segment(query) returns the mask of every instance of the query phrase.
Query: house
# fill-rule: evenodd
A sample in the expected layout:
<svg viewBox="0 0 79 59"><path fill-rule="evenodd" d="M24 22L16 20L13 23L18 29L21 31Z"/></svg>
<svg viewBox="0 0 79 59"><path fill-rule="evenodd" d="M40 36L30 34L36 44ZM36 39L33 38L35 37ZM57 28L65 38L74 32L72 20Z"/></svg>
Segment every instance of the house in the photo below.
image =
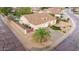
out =
<svg viewBox="0 0 79 59"><path fill-rule="evenodd" d="M48 25L53 25L57 22L56 21L55 17L51 16L50 14L44 13L35 13L33 14L25 15L21 16L20 21L21 24L26 24L30 26L32 27L30 28L33 28L35 30L41 27L43 27L44 28L50 26Z"/></svg>
<svg viewBox="0 0 79 59"><path fill-rule="evenodd" d="M60 17L61 12L62 14L62 8L60 7L51 7L47 9L42 10L44 11L39 11L39 13L48 13L56 15L54 16L59 16Z"/></svg>

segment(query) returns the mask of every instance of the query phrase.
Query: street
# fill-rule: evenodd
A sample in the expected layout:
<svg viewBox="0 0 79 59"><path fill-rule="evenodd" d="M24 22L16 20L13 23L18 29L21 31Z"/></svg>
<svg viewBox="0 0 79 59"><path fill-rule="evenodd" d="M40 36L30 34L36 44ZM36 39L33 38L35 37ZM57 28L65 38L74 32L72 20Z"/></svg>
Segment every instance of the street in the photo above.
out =
<svg viewBox="0 0 79 59"><path fill-rule="evenodd" d="M24 51L25 49L24 48L18 39L17 37L16 39L16 37L8 27L2 20L0 16L0 51Z"/></svg>

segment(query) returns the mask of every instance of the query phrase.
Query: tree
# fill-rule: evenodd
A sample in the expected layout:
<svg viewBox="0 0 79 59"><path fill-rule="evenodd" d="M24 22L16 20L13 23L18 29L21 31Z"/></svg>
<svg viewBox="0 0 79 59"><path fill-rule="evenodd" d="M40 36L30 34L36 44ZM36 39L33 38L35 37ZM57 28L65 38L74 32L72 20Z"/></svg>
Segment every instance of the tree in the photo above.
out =
<svg viewBox="0 0 79 59"><path fill-rule="evenodd" d="M41 43L47 40L47 39L50 35L48 31L44 28L40 28L38 29L37 29L33 35L33 39L37 42Z"/></svg>
<svg viewBox="0 0 79 59"><path fill-rule="evenodd" d="M27 14L31 14L32 12L30 7L19 7L21 8L17 8L15 12L15 15L19 16Z"/></svg>
<svg viewBox="0 0 79 59"><path fill-rule="evenodd" d="M10 7L0 7L0 13L4 13L2 14L7 15L10 13L13 13L11 12L12 8Z"/></svg>
<svg viewBox="0 0 79 59"><path fill-rule="evenodd" d="M50 7L41 7L41 10L48 9Z"/></svg>

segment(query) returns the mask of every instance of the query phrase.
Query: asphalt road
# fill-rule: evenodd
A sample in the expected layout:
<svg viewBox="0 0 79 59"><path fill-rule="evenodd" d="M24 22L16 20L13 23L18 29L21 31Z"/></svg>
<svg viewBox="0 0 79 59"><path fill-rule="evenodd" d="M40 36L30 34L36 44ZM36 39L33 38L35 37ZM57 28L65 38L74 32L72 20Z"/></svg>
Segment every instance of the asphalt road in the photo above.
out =
<svg viewBox="0 0 79 59"><path fill-rule="evenodd" d="M25 50L23 46L18 39L12 32L8 27L2 20L0 16L0 51L24 51Z"/></svg>
<svg viewBox="0 0 79 59"><path fill-rule="evenodd" d="M72 19L75 23L76 25L76 27L72 34L68 36L65 40L56 47L54 47L56 48L51 50L56 51L79 51L79 16L77 16L72 12L69 10L66 11L66 12Z"/></svg>

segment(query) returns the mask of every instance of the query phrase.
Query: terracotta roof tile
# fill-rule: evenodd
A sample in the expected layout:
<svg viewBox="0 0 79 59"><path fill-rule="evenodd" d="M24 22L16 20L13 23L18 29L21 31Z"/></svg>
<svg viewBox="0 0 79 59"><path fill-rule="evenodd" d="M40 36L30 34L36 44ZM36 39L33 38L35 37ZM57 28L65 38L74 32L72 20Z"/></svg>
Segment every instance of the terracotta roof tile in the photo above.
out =
<svg viewBox="0 0 79 59"><path fill-rule="evenodd" d="M46 9L45 8L44 12L49 12L53 14L60 14L60 13L62 10L62 8L58 7L54 7Z"/></svg>
<svg viewBox="0 0 79 59"><path fill-rule="evenodd" d="M32 24L37 25L50 21L55 20L55 17L52 16L46 13L36 13L34 14L24 15L25 19L26 17L28 21Z"/></svg>

